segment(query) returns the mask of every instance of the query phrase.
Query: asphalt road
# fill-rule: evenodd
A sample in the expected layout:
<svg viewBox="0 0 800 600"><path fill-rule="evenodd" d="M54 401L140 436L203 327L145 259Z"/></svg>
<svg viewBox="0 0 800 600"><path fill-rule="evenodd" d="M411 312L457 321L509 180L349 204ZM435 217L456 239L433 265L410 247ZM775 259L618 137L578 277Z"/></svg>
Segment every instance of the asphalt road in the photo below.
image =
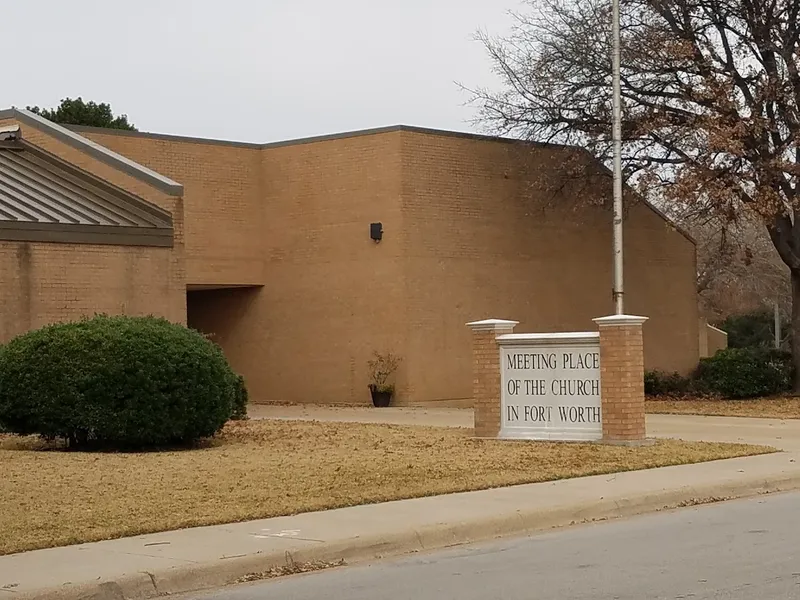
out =
<svg viewBox="0 0 800 600"><path fill-rule="evenodd" d="M573 527L522 539L506 540L372 564L347 567L233 587L210 594L192 596L204 600L474 600L552 600L738 599L757 600L800 599L800 492L683 509L624 520Z"/></svg>

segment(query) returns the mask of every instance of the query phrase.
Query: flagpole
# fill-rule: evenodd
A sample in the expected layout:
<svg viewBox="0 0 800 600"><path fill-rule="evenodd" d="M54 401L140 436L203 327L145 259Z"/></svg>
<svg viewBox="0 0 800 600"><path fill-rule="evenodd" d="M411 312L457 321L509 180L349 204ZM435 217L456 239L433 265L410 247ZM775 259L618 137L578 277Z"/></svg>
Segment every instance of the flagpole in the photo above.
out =
<svg viewBox="0 0 800 600"><path fill-rule="evenodd" d="M613 94L613 163L613 296L616 314L624 314L623 287L623 213L622 190L621 145L621 115L620 56L620 0L612 0L613 74L612 78Z"/></svg>

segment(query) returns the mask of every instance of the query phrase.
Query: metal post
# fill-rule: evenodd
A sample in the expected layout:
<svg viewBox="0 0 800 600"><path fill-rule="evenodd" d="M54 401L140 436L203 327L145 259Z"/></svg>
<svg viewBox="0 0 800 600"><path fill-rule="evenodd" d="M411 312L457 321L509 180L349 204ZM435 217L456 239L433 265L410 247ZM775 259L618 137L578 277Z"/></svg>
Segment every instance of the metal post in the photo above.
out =
<svg viewBox="0 0 800 600"><path fill-rule="evenodd" d="M613 148L614 152L613 179L613 295L616 314L624 314L623 291L623 213L622 190L621 145L621 106L620 71L620 0L612 0L613 71Z"/></svg>
<svg viewBox="0 0 800 600"><path fill-rule="evenodd" d="M780 349L781 343L781 327L779 307L777 300L774 304L774 344L776 349Z"/></svg>

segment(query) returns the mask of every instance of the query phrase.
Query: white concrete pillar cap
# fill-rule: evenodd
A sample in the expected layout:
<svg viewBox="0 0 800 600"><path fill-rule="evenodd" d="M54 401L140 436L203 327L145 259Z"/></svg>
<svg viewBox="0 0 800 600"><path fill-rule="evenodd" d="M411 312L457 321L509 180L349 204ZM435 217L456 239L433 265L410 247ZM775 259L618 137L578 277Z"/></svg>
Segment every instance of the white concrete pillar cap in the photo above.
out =
<svg viewBox="0 0 800 600"><path fill-rule="evenodd" d="M507 331L512 329L520 323L517 321L498 319L485 319L487 320L476 321L465 324L474 331Z"/></svg>
<svg viewBox="0 0 800 600"><path fill-rule="evenodd" d="M593 319L594 322L598 324L598 326L608 326L631 325L640 325L647 321L648 317L628 315L612 315Z"/></svg>

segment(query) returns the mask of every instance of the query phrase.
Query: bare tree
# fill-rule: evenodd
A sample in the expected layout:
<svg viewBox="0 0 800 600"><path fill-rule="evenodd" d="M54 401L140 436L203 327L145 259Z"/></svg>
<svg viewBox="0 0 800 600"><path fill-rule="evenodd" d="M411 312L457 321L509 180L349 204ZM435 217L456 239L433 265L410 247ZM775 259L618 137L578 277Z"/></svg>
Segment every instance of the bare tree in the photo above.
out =
<svg viewBox="0 0 800 600"><path fill-rule="evenodd" d="M791 274L794 363L800 367L800 156L800 0L622 0L623 171L629 184L648 196L689 206L693 212L726 224L756 223L765 233ZM609 159L611 146L611 79L610 4L607 0L529 0L531 12L515 15L517 24L508 38L480 36L505 87L500 91L474 89L474 99L481 104L480 121L492 131L538 141L552 141L583 146L603 160ZM800 368L793 386L800 392Z"/></svg>
<svg viewBox="0 0 800 600"><path fill-rule="evenodd" d="M767 309L771 311L776 301L782 314L789 314L791 309L789 271L781 260L763 226L749 222L730 223L714 218L694 218L690 217L675 217L697 242L697 290L701 314L712 321L720 321L728 316Z"/></svg>

